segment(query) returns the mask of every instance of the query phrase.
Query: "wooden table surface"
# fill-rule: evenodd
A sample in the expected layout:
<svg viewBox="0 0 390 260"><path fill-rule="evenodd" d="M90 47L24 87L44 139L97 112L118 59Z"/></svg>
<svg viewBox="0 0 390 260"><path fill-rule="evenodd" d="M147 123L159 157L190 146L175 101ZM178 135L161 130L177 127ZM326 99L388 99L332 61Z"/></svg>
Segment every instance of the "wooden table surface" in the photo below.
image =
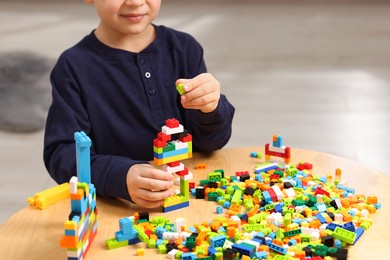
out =
<svg viewBox="0 0 390 260"><path fill-rule="evenodd" d="M328 154L312 151L296 149L291 149L291 163L308 162L313 164L313 173L320 176L325 176L329 173L334 173L336 168L342 168L342 182L348 186L355 189L357 194L372 195L377 196L383 207L372 215L373 226L367 230L357 244L349 248L349 259L390 259L390 178L385 175L358 162ZM0 259L66 259L66 249L59 248L59 242L64 232L63 225L70 212L70 203L67 199L50 206L44 210L40 210L35 207L27 206L15 214L0 226ZM120 228L118 222L120 218L130 216L137 212L145 211L125 201L114 199L108 199L98 198L97 202L99 227L97 235L87 255L87 259L152 259L166 259L166 255L157 255L157 249L145 249L145 256L136 256L136 248L144 245L140 244L112 250L105 249L105 240L115 237L114 233ZM194 181L205 179L208 173L218 169L223 169L226 175L233 175L238 171L246 171L253 172L254 166L264 160L249 157L250 152L264 152L262 147L244 147L242 148L225 148L210 155L200 154L194 154L193 158L182 162L194 173ZM197 224L211 220L218 215L214 212L218 203L210 201L191 199L189 207L167 213L163 213L158 210L151 211L151 216L164 216L173 221L178 217L183 217L186 221L186 225ZM194 170L196 163L204 163L208 166L206 170Z"/></svg>

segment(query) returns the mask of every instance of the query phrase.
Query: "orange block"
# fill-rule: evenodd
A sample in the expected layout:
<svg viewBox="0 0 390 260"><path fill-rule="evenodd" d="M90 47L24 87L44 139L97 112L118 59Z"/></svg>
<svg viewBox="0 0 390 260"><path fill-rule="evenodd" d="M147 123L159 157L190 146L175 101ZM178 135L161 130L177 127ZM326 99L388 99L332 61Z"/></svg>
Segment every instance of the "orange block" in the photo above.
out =
<svg viewBox="0 0 390 260"><path fill-rule="evenodd" d="M228 227L227 229L227 233L229 237L230 238L234 238L235 232L236 232L236 228L234 227Z"/></svg>
<svg viewBox="0 0 390 260"><path fill-rule="evenodd" d="M197 237L196 240L196 245L199 246L203 243L203 240L204 242L207 236L207 232L200 232Z"/></svg>
<svg viewBox="0 0 390 260"><path fill-rule="evenodd" d="M342 211L340 212L339 213L343 215L343 221L346 222L351 222L352 220L352 216L346 212Z"/></svg>
<svg viewBox="0 0 390 260"><path fill-rule="evenodd" d="M258 212L260 207L259 203L254 203L255 205L252 209L247 212L248 217L250 217L254 215ZM257 200L259 199L257 198L256 198Z"/></svg>
<svg viewBox="0 0 390 260"><path fill-rule="evenodd" d="M259 246L257 251L260 252L264 251L268 253L269 253L269 247L265 245L261 245Z"/></svg>
<svg viewBox="0 0 390 260"><path fill-rule="evenodd" d="M367 210L368 210L370 214L372 214L376 212L376 209L374 205L368 205Z"/></svg>
<svg viewBox="0 0 390 260"><path fill-rule="evenodd" d="M283 246L283 242L279 239L275 239L271 242L274 244L281 246Z"/></svg>
<svg viewBox="0 0 390 260"><path fill-rule="evenodd" d="M74 236L63 236L60 241L60 247L65 248L77 248L78 239Z"/></svg>
<svg viewBox="0 0 390 260"><path fill-rule="evenodd" d="M365 203L370 204L374 204L378 203L378 200L376 196L368 196L367 198L367 202Z"/></svg>
<svg viewBox="0 0 390 260"><path fill-rule="evenodd" d="M77 191L78 192L74 194L70 194L71 201L72 200L82 200L84 196L84 191L82 189L78 189Z"/></svg>
<svg viewBox="0 0 390 260"><path fill-rule="evenodd" d="M295 251L294 252L294 257L300 259L300 260L304 260L306 257L305 251L301 251L297 250Z"/></svg>
<svg viewBox="0 0 390 260"><path fill-rule="evenodd" d="M321 222L317 219L313 219L313 220L309 222L310 229L311 228L319 228L321 226Z"/></svg>

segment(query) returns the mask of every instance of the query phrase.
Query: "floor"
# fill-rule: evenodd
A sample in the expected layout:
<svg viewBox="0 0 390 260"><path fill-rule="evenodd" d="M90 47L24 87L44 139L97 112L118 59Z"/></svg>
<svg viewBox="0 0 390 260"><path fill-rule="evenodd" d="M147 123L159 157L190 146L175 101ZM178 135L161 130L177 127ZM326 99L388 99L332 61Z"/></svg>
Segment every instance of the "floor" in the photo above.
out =
<svg viewBox="0 0 390 260"><path fill-rule="evenodd" d="M232 147L253 145L262 146L275 134L282 135L286 144L292 147L316 150L354 159L377 169L390 176L389 163L390 153L388 136L390 132L390 15L390 1L329 1L324 0L310 1L276 1L224 0L192 1L172 0L165 1L156 24L163 24L191 33L200 41L204 48L209 71L221 82L223 91L236 108L233 136L228 146ZM37 0L1 0L0 5L0 52L23 50L33 51L55 60L61 52L75 43L97 25L97 18L93 7L78 0L57 1ZM42 161L42 132L23 134L0 132L0 199L0 224L18 210L26 206L26 198L55 184L47 174Z"/></svg>

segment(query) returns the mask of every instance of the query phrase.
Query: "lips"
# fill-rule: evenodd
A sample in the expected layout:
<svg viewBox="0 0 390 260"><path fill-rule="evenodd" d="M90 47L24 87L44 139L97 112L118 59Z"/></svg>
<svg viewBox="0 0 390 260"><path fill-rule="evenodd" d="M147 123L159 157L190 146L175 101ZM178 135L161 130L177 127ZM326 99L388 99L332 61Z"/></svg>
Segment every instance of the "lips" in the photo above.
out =
<svg viewBox="0 0 390 260"><path fill-rule="evenodd" d="M137 22L142 20L146 15L147 14L141 13L133 13L129 14L122 14L121 16L129 21L133 22Z"/></svg>

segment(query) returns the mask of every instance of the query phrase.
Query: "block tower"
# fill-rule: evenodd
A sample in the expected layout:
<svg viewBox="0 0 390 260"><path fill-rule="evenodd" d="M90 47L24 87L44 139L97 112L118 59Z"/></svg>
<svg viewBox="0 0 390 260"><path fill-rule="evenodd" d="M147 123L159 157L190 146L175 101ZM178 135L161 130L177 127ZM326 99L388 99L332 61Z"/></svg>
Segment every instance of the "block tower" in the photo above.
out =
<svg viewBox="0 0 390 260"><path fill-rule="evenodd" d="M91 139L83 132L76 132L74 135L76 146L76 159L77 177L73 176L70 181L71 212L68 219L64 224L65 233L60 242L60 246L67 249L67 254L68 260L79 259L84 259L96 235L98 226L97 217L98 212L96 206L96 191L94 186L91 182L90 161L90 153Z"/></svg>
<svg viewBox="0 0 390 260"><path fill-rule="evenodd" d="M192 137L184 128L177 119L173 118L166 120L166 125L163 126L161 132L158 133L157 138L153 141L154 151L154 162L158 165L163 165L163 170L171 174L175 173L180 176L180 193L165 199L162 209L163 212L167 212L189 206L189 182L192 178L192 173L179 161L192 157Z"/></svg>
<svg viewBox="0 0 390 260"><path fill-rule="evenodd" d="M283 145L282 141L282 137L277 135L273 135L273 141L272 145L268 143L265 146L265 158L268 162L271 158L271 156L283 158L285 163L288 164L290 161L291 154L290 151L290 147L286 146Z"/></svg>

